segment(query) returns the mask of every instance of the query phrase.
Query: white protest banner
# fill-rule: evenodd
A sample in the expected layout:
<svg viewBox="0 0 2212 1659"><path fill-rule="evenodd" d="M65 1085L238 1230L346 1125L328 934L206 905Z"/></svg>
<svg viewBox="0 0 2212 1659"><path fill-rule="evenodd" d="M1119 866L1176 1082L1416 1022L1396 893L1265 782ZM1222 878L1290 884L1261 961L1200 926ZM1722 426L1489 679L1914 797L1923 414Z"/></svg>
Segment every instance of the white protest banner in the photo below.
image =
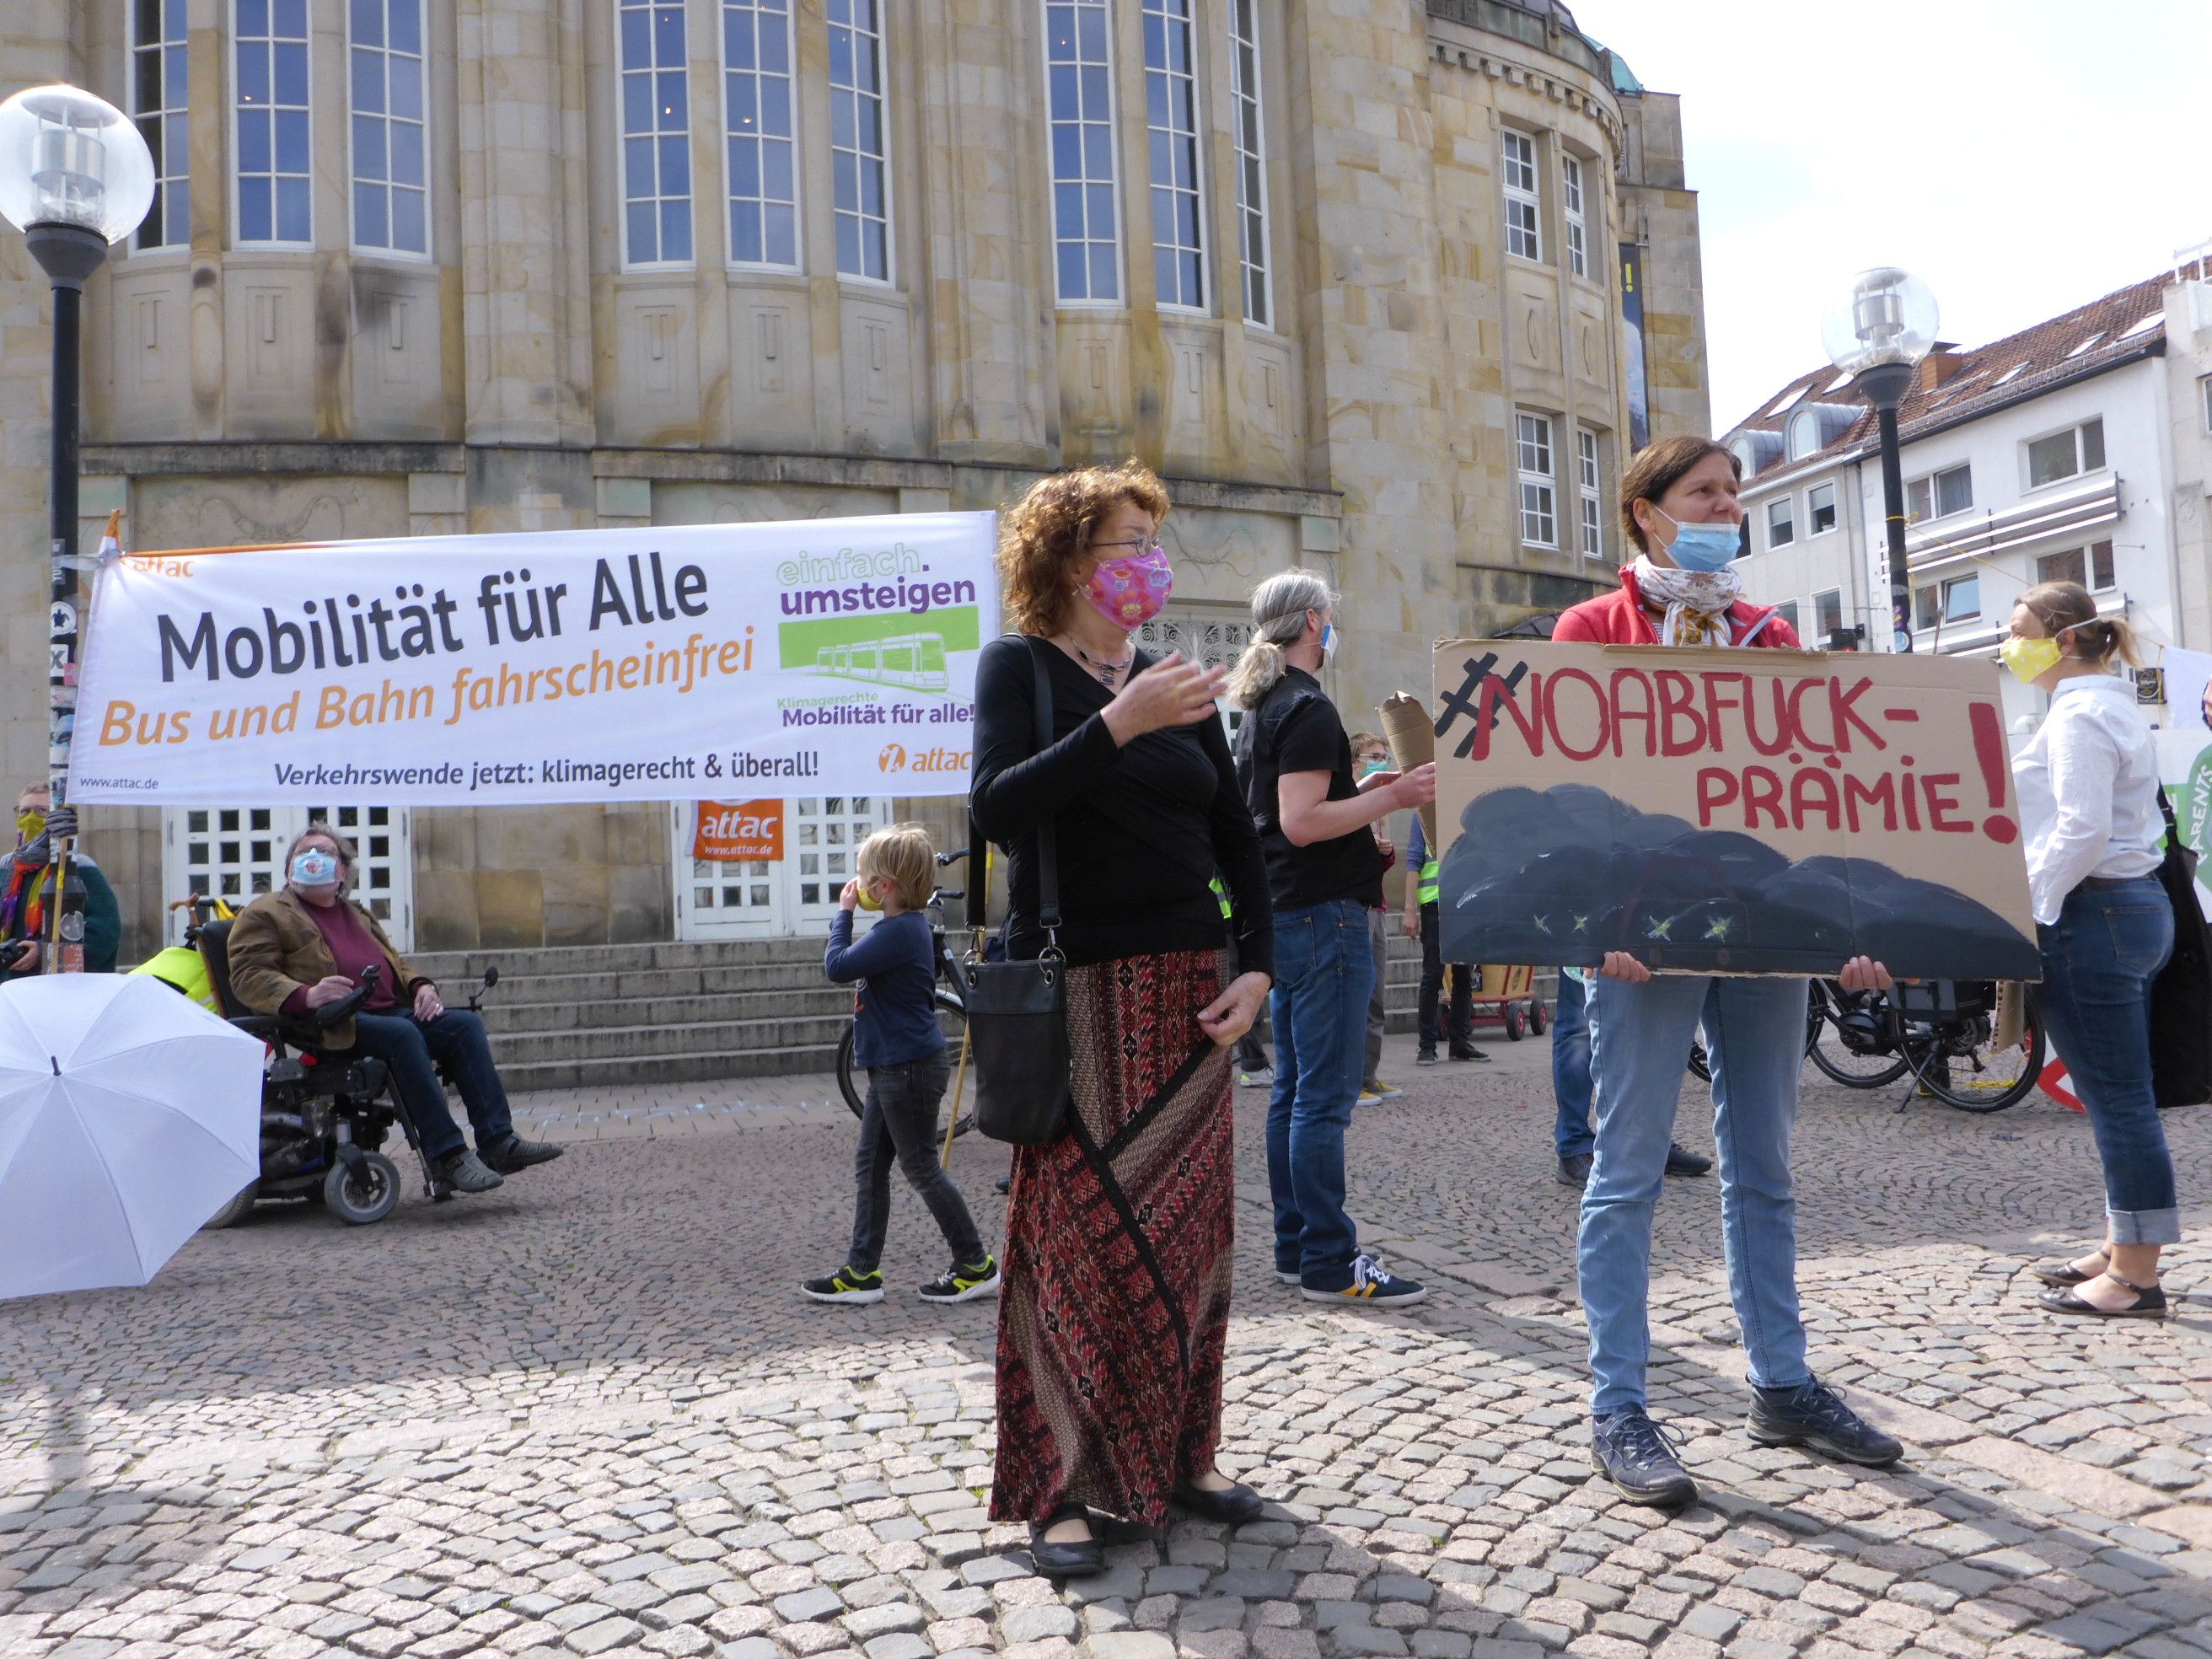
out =
<svg viewBox="0 0 2212 1659"><path fill-rule="evenodd" d="M355 798L425 805L965 793L972 758L974 670L982 640L1000 631L993 514L951 513L793 522L440 538L125 556L100 574L80 690L70 793L80 803L244 805Z"/></svg>

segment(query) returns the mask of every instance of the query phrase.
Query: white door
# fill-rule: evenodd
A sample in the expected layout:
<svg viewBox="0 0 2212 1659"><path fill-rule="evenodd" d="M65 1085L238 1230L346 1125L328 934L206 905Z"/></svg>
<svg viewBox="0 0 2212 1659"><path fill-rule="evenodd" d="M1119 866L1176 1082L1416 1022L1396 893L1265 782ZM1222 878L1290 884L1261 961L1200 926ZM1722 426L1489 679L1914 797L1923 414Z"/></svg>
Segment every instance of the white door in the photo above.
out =
<svg viewBox="0 0 2212 1659"><path fill-rule="evenodd" d="M787 936L815 932L827 924L845 883L858 872L853 859L860 842L891 821L890 798L794 798L784 803L782 858L776 860L714 861L693 858L699 808L690 803L676 805L671 815L672 865L678 872L677 902L679 937L691 940Z"/></svg>
<svg viewBox="0 0 2212 1659"><path fill-rule="evenodd" d="M163 889L165 907L195 895L223 897L237 908L283 884L283 858L292 840L316 819L327 820L358 849L352 895L382 922L398 950L412 948L411 857L408 810L391 806L169 808L164 811ZM180 942L185 912L169 909L163 935L169 943Z"/></svg>

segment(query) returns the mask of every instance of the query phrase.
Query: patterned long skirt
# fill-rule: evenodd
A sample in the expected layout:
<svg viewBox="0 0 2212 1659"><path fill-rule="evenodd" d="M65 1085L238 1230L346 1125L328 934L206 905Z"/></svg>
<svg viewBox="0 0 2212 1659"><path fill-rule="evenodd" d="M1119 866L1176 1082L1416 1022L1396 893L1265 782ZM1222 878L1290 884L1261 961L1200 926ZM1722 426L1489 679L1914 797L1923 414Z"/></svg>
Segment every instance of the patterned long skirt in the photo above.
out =
<svg viewBox="0 0 2212 1659"><path fill-rule="evenodd" d="M1195 1021L1224 982L1219 952L1180 952L1122 959L1070 970L1067 995L1072 1069L1069 1132L1047 1146L1016 1149L1004 1255L997 1364L998 1445L991 1515L994 1520L1041 1522L1066 1502L1158 1527L1177 1484L1212 1468L1218 1434L1233 1237L1231 1050L1214 1046Z"/></svg>

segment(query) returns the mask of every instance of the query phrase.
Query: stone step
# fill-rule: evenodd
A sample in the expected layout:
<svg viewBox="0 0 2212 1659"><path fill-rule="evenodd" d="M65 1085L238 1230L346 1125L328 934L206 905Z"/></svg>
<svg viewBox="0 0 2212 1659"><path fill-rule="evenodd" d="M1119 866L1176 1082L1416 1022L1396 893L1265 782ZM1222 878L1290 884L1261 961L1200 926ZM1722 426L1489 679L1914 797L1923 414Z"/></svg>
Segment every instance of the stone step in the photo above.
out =
<svg viewBox="0 0 2212 1659"><path fill-rule="evenodd" d="M497 964L503 980L586 971L627 972L650 969L778 964L820 963L823 938L811 934L802 937L726 941L667 941L593 946L488 948L464 951L418 953L410 959L418 970L449 987L479 978L486 964Z"/></svg>
<svg viewBox="0 0 2212 1659"><path fill-rule="evenodd" d="M488 1027L501 1037L546 1032L635 1027L678 1030L735 1020L764 1024L796 1019L850 1019L853 1006L851 988L824 984L817 988L753 990L744 994L664 997L647 1000L612 998L484 1006Z"/></svg>
<svg viewBox="0 0 2212 1659"><path fill-rule="evenodd" d="M714 1085L743 1079L830 1072L835 1067L835 1044L776 1050L741 1049L634 1056L516 1062L501 1059L499 1069L510 1093L534 1091L695 1082L702 1085L702 1097L715 1097L733 1092L726 1087L718 1091Z"/></svg>
<svg viewBox="0 0 2212 1659"><path fill-rule="evenodd" d="M637 1059L710 1053L772 1054L799 1049L834 1049L849 1023L849 1014L755 1018L732 1018L677 1024L659 1024L501 1033L494 1038L493 1054L502 1067L557 1060Z"/></svg>
<svg viewBox="0 0 2212 1659"><path fill-rule="evenodd" d="M532 1005L580 1004L620 1000L650 1004L671 998L718 995L733 997L799 989L834 990L849 999L851 988L836 988L822 975L818 956L805 963L769 963L519 975L502 974L499 985L483 999L488 1017L501 1007ZM456 984L464 994L474 988L472 979L446 981L449 993Z"/></svg>

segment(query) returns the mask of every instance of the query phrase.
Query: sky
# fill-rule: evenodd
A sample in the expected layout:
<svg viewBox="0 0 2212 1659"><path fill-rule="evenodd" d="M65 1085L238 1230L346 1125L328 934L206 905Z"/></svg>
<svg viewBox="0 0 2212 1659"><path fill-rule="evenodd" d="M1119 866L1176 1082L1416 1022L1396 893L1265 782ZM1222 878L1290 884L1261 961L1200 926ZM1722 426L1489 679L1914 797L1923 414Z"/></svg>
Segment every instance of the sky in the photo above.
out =
<svg viewBox="0 0 2212 1659"><path fill-rule="evenodd" d="M2129 0L2122 6L2035 0L1569 0L1582 30L1620 54L1647 88L1682 95L1687 183L1698 192L1715 434L1728 431L1789 380L1823 363L1820 318L1857 269L1900 264L1928 282L1942 309L1942 338L1978 346L2170 268L2174 250L2212 240L2212 151L2206 148L2203 77L2212 63L2212 4L2204 0Z"/></svg>

